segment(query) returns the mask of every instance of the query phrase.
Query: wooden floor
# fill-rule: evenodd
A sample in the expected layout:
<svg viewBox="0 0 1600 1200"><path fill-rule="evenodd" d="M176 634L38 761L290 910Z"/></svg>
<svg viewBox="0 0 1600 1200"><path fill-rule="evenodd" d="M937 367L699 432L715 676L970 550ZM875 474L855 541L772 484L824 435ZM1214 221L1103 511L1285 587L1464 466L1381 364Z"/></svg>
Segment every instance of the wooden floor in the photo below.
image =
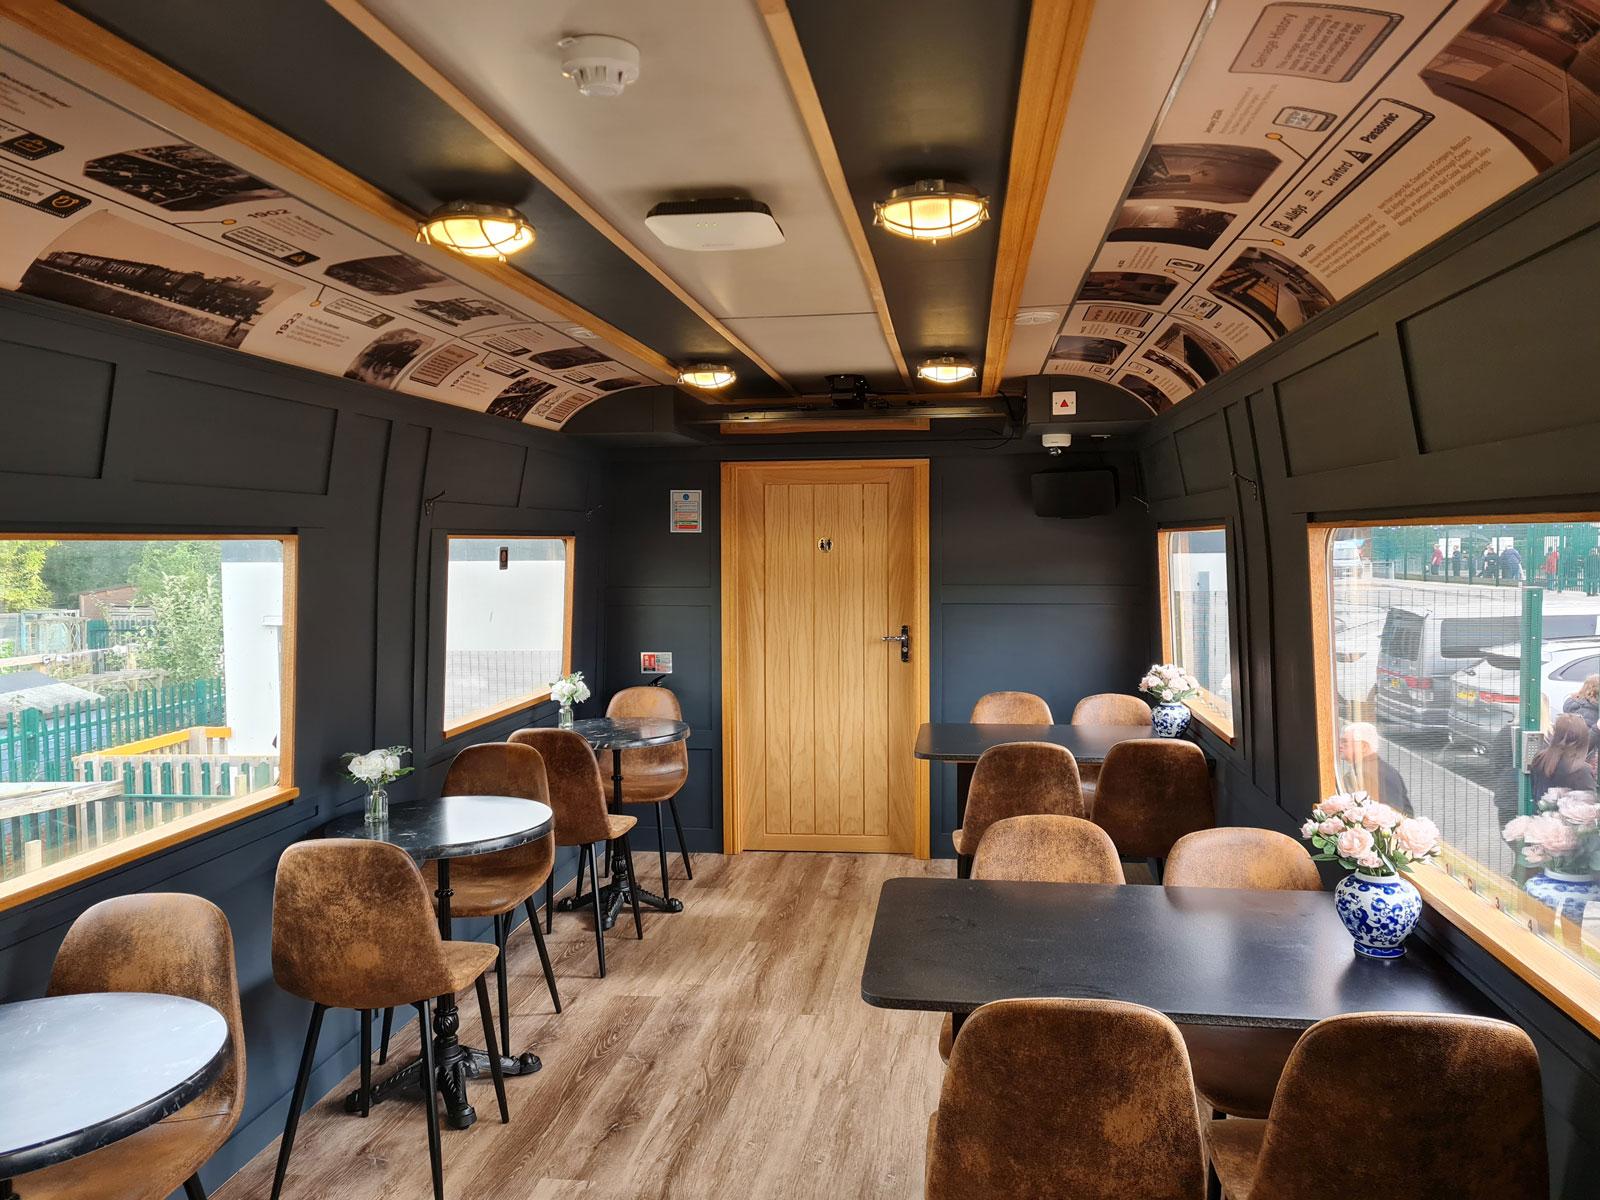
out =
<svg viewBox="0 0 1600 1200"><path fill-rule="evenodd" d="M860 975L879 888L888 877L953 874L953 864L879 855L747 853L695 857L696 880L686 883L675 860L673 892L686 902L683 914L645 914L645 940L637 941L626 917L607 937L608 977L598 979L590 920L559 912L550 946L565 1011L554 1015L527 927L513 934L510 950L513 1049L533 1049L544 1061L539 1074L507 1080L512 1122L500 1125L489 1081L472 1084L479 1122L468 1131L443 1130L446 1196L463 1200L691 1200L841 1197L905 1200L921 1196L926 1119L936 1104L940 1075L936 1016L874 1009L859 997ZM354 1075L303 1116L284 1192L284 1200L423 1200L431 1195L421 1101L386 1102L365 1119L344 1113L340 1100L357 1083ZM215 1200L255 1200L269 1196L276 1142L215 1193ZM470 992L463 1007L463 1040L483 1044ZM415 1057L415 1032L396 1037L399 1063ZM640 857L641 881L654 888L655 860Z"/></svg>

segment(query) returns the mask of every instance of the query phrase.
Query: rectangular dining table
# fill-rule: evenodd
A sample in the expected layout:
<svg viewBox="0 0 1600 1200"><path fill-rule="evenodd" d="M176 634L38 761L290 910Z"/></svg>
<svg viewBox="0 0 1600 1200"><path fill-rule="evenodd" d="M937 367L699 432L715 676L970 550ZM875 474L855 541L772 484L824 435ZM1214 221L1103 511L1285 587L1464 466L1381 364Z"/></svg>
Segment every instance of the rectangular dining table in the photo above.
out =
<svg viewBox="0 0 1600 1200"><path fill-rule="evenodd" d="M951 1012L957 1021L984 1003L1007 998L1056 997L1124 1000L1153 1008L1182 1023L1301 1029L1340 1013L1381 1010L1498 1015L1485 999L1426 946L1414 940L1399 960L1377 961L1357 956L1330 893L909 878L883 884L860 989L865 1002L883 1008Z"/></svg>

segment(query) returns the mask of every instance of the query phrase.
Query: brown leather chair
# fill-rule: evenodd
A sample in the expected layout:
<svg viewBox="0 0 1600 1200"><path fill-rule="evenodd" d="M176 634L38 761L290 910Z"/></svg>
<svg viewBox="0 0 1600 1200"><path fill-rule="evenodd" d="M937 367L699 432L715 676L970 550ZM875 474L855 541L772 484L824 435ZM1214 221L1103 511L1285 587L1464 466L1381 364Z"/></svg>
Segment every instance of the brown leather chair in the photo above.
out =
<svg viewBox="0 0 1600 1200"><path fill-rule="evenodd" d="M361 1096L370 1096L371 1011L405 1004L417 1009L422 1053L421 1078L429 1082L425 1104L434 1198L444 1199L433 1057L432 999L475 987L502 1123L510 1121L486 979L498 956L497 947L477 942L444 940L440 935L432 896L419 870L400 847L371 840L329 838L291 844L278 860L272 922L272 971L280 988L313 1004L310 1022L280 1146L271 1196L279 1200L327 1008L351 1008L361 1013Z"/></svg>
<svg viewBox="0 0 1600 1200"><path fill-rule="evenodd" d="M1071 725L1110 725L1114 726L1149 725L1152 720L1152 710L1144 700L1136 696L1113 693L1102 693L1081 698L1075 706L1070 721ZM1080 763L1080 774L1086 803L1091 810L1101 770L1101 763Z"/></svg>
<svg viewBox="0 0 1600 1200"><path fill-rule="evenodd" d="M1436 1014L1364 1013L1331 1017L1307 1029L1290 1057L1268 1120L1225 1119L1209 1122L1207 1148L1228 1200L1342 1200L1353 1196L1404 1195L1407 1200L1545 1200L1550 1195L1539 1061L1530 1037L1513 1025L1485 1018ZM1329 1137L1341 1138L1339 1131L1352 1131L1330 1155Z"/></svg>
<svg viewBox="0 0 1600 1200"><path fill-rule="evenodd" d="M1267 829L1227 827L1190 832L1175 843L1165 865L1164 882L1167 887L1205 887L1268 890L1322 891L1322 879L1308 851L1298 840ZM1255 1119L1267 1117L1283 1067L1300 1036L1301 1031L1185 1024L1179 1027L1187 1046L1199 1096L1216 1113Z"/></svg>
<svg viewBox="0 0 1600 1200"><path fill-rule="evenodd" d="M1125 1200L1202 1200L1205 1187L1204 1158L1189 1069L1177 1029L1163 1014L1132 1004L1105 1000L1012 999L984 1005L969 1017L953 1050L937 1110L928 1124L925 1196L930 1200Z"/></svg>
<svg viewBox="0 0 1600 1200"><path fill-rule="evenodd" d="M1049 705L1043 698L1031 693L1015 691L990 692L978 699L972 711L970 722L976 724L1052 725L1054 721Z"/></svg>
<svg viewBox="0 0 1600 1200"><path fill-rule="evenodd" d="M1109 833L1122 858L1148 859L1158 882L1161 878L1161 864L1177 841L1186 834L1215 825L1215 812L1212 783L1205 755L1194 743L1178 739L1150 738L1117 743L1107 752L1095 794L1091 818Z"/></svg>
<svg viewBox="0 0 1600 1200"><path fill-rule="evenodd" d="M1074 816L1026 815L996 820L983 834L972 863L972 879L1069 883L1124 884L1125 876L1115 848L1105 832L1088 820ZM954 1019L947 1013L940 1028L939 1053L947 1062L954 1037Z"/></svg>
<svg viewBox="0 0 1600 1200"><path fill-rule="evenodd" d="M518 905L524 905L555 1011L561 1013L559 993L533 897L550 880L555 856L554 831L545 838L503 851L454 859L451 864L452 917L492 917L496 943L500 951L496 966L501 1047L510 1046L506 948ZM530 747L507 743L485 743L465 748L453 759L440 793L445 796L478 795L510 796L548 803L548 791L542 758ZM379 1064L386 1062L392 1027L393 1009L384 1010ZM437 891L437 864L429 861L422 870L431 890Z"/></svg>
<svg viewBox="0 0 1600 1200"><path fill-rule="evenodd" d="M581 895L586 864L591 878L595 921L595 936L600 978L606 975L604 932L595 843L621 841L630 879L634 877L628 833L637 824L634 816L607 812L606 793L593 750L579 734L559 728L532 728L515 731L509 741L534 748L544 761L550 803L554 816L555 845L578 847L580 855L574 895ZM546 881L546 932L553 928L554 877ZM637 936L642 939L642 921L635 888L633 892L633 913Z"/></svg>
<svg viewBox="0 0 1600 1200"><path fill-rule="evenodd" d="M90 907L76 919L57 953L48 989L50 995L119 992L157 993L189 998L212 1006L225 1017L230 1039L226 1064L218 1078L197 1100L154 1126L85 1155L16 1179L16 1192L28 1200L81 1200L113 1196L120 1200L162 1200L182 1184L190 1200L206 1198L197 1171L225 1143L239 1122L245 1095L246 1063L233 940L226 918L216 906L197 895L149 893L112 898Z"/></svg>
<svg viewBox="0 0 1600 1200"><path fill-rule="evenodd" d="M624 804L654 804L655 809L662 896L671 899L664 831L663 803L670 811L686 876L692 882L692 866L675 800L688 778L688 755L686 742L680 741L665 745L627 750L623 760L624 774L622 796ZM655 718L682 721L681 707L675 694L661 685L625 688L613 696L607 707L608 717ZM609 799L611 794L613 766L610 750L602 750L597 757L599 770Z"/></svg>
<svg viewBox="0 0 1600 1200"><path fill-rule="evenodd" d="M990 747L981 755L973 772L963 825L952 833L960 878L970 877L972 858L988 826L1005 817L1033 814L1084 816L1077 766L1071 752L1061 746L1040 742L1019 742Z"/></svg>

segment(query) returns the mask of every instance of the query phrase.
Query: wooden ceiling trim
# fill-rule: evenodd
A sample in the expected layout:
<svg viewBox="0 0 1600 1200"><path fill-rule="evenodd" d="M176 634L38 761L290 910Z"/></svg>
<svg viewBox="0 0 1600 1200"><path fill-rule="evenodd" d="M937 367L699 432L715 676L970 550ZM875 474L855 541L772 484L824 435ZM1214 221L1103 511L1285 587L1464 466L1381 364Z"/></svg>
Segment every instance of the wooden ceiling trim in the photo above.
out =
<svg viewBox="0 0 1600 1200"><path fill-rule="evenodd" d="M907 389L914 390L914 384L893 325L883 285L840 160L786 0L757 0L759 9L842 224L853 249L890 354Z"/></svg>
<svg viewBox="0 0 1600 1200"><path fill-rule="evenodd" d="M1070 98L1093 9L1093 0L1034 0L1031 8L1010 151L1007 184L1003 202L982 376L982 391L992 395L999 386L1035 240Z"/></svg>
<svg viewBox="0 0 1600 1200"><path fill-rule="evenodd" d="M720 422L718 428L724 435L777 435L830 433L879 432L928 432L930 427L929 418L883 418L860 420L840 420L744 421L732 420Z"/></svg>
<svg viewBox="0 0 1600 1200"><path fill-rule="evenodd" d="M565 181L562 177L359 0L326 0L327 4L482 135L548 189L579 216L661 284L713 330L792 395L795 390L779 372Z"/></svg>
<svg viewBox="0 0 1600 1200"><path fill-rule="evenodd" d="M414 239L421 216L371 184L55 0L0 0L0 16L137 88L161 102L306 179L368 215L405 232L408 240ZM507 263L457 257L461 269L480 272L565 319L588 328L616 348L671 377L678 368L664 355Z"/></svg>

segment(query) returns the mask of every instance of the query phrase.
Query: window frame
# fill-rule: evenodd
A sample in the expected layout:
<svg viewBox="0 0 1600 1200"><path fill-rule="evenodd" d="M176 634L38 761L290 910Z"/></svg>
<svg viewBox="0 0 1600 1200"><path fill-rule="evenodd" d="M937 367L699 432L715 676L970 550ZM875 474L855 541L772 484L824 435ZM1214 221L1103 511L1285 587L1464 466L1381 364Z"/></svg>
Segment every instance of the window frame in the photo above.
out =
<svg viewBox="0 0 1600 1200"><path fill-rule="evenodd" d="M1175 663L1175 643L1171 603L1169 558L1172 534L1218 532L1224 537L1225 587L1229 610L1227 623L1229 668L1234 677L1234 702L1239 698L1240 685L1233 619L1233 580L1232 535L1225 520L1163 526L1157 528L1157 568L1161 658L1163 662ZM1204 704L1190 704L1193 717L1231 748L1236 744L1238 721L1237 703L1228 703L1202 686L1200 697Z"/></svg>
<svg viewBox="0 0 1600 1200"><path fill-rule="evenodd" d="M292 802L301 794L295 783L295 712L297 696L297 649L299 590L299 535L279 532L170 532L80 531L60 533L0 530L0 541L190 541L194 542L277 541L283 552L283 610L280 637L279 769L277 782L206 811L117 840L0 885L0 913L17 908Z"/></svg>
<svg viewBox="0 0 1600 1200"><path fill-rule="evenodd" d="M549 687L510 699L492 708L471 713L454 725L448 724L444 718L448 668L449 551L452 540L557 541L564 542L566 569L564 573L562 659L561 674L569 674L573 670L574 610L577 538L575 534L500 531L476 532L455 530L442 532L441 610L438 691L440 738L445 741L531 709L552 699Z"/></svg>
<svg viewBox="0 0 1600 1200"><path fill-rule="evenodd" d="M1445 919L1594 1036L1600 1036L1600 977L1476 892L1470 874L1447 850L1439 864L1421 864L1407 875L1427 903ZM1452 512L1433 516L1383 519L1310 520L1307 524L1313 668L1319 783L1323 797L1338 791L1335 757L1337 700L1332 663L1331 545L1336 530L1448 524L1452 522L1514 524L1566 522L1600 522L1600 513L1485 514Z"/></svg>

